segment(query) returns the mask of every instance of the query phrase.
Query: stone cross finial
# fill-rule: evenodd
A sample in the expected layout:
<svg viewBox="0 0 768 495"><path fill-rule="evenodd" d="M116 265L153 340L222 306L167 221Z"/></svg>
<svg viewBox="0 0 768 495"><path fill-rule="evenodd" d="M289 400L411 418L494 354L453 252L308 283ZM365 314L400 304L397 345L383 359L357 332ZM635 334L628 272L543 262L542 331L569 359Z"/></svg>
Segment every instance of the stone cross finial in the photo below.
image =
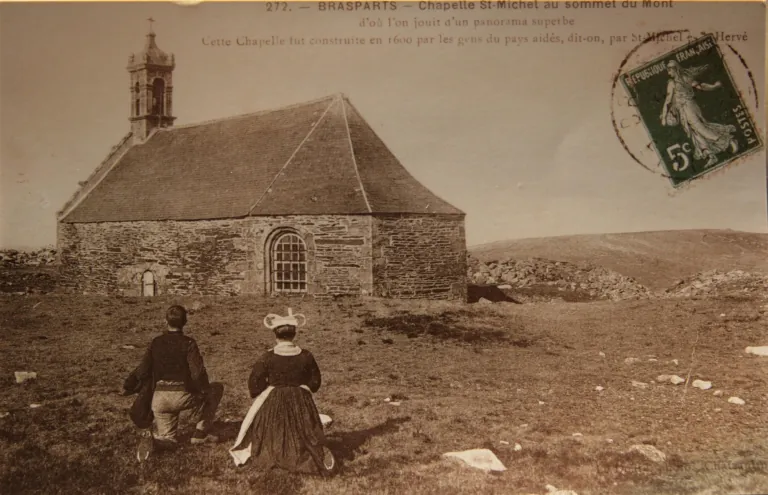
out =
<svg viewBox="0 0 768 495"><path fill-rule="evenodd" d="M152 33L153 33L153 23L156 21L151 17L146 20L149 22L149 32Z"/></svg>

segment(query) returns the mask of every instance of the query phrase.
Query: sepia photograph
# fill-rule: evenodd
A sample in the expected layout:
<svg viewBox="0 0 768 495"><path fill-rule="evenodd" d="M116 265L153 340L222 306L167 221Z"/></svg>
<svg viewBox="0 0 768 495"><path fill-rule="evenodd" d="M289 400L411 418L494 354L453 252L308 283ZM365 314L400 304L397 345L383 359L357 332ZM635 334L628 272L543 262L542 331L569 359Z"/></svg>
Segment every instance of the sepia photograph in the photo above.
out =
<svg viewBox="0 0 768 495"><path fill-rule="evenodd" d="M768 161L765 154L767 11L763 1L604 0L581 1L511 1L169 2L1 3L0 20L0 494L140 493L634 495L768 494Z"/></svg>

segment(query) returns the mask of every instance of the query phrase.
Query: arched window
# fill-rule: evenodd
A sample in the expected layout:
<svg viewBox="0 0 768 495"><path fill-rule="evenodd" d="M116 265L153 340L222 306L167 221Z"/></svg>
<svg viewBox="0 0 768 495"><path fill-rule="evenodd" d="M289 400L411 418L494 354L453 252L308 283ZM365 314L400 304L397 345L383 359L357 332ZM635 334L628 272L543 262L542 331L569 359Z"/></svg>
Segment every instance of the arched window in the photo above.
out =
<svg viewBox="0 0 768 495"><path fill-rule="evenodd" d="M165 91L165 84L164 80L160 78L157 78L153 81L152 90L153 99L152 112L153 115L164 115Z"/></svg>
<svg viewBox="0 0 768 495"><path fill-rule="evenodd" d="M136 82L134 88L134 115L139 117L140 113L140 87L138 82Z"/></svg>
<svg viewBox="0 0 768 495"><path fill-rule="evenodd" d="M272 292L285 293L302 293L307 291L307 252L305 243L299 235L291 232L286 232L277 236L272 243L270 251L271 285Z"/></svg>
<svg viewBox="0 0 768 495"><path fill-rule="evenodd" d="M148 270L143 273L142 278L142 295L150 297L155 296L155 279L154 274Z"/></svg>

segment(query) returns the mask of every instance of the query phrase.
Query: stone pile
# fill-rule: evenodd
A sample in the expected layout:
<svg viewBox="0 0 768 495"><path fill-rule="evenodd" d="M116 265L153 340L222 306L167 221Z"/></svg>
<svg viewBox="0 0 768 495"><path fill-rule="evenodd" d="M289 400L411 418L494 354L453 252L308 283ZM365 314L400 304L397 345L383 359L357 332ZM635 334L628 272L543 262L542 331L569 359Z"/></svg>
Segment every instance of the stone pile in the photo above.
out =
<svg viewBox="0 0 768 495"><path fill-rule="evenodd" d="M679 281L672 287L662 293L662 297L689 297L734 294L738 293L768 297L768 275L764 274L746 272L741 270L734 270L726 272L714 270L699 273L691 277Z"/></svg>
<svg viewBox="0 0 768 495"><path fill-rule="evenodd" d="M13 268L27 266L42 266L54 264L56 261L56 249L52 247L47 247L33 251L20 251L11 249L5 250L0 250L0 265L4 268Z"/></svg>
<svg viewBox="0 0 768 495"><path fill-rule="evenodd" d="M536 258L525 260L508 260L483 262L471 257L468 260L468 275L470 283L478 285L509 285L512 290L541 287L547 287L562 291L577 291L587 294L594 299L620 300L652 297L651 291L631 278L605 268L585 263L574 263Z"/></svg>

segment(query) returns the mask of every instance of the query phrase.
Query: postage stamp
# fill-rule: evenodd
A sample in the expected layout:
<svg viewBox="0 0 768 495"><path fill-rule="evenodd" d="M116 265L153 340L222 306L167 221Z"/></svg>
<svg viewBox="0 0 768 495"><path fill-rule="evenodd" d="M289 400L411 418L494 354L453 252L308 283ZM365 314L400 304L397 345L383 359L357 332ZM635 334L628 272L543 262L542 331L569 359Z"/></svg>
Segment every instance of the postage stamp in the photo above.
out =
<svg viewBox="0 0 768 495"><path fill-rule="evenodd" d="M726 63L714 35L706 34L620 75L620 80L648 135L661 165L675 188L724 167L738 159L761 149L763 145L758 129Z"/></svg>

